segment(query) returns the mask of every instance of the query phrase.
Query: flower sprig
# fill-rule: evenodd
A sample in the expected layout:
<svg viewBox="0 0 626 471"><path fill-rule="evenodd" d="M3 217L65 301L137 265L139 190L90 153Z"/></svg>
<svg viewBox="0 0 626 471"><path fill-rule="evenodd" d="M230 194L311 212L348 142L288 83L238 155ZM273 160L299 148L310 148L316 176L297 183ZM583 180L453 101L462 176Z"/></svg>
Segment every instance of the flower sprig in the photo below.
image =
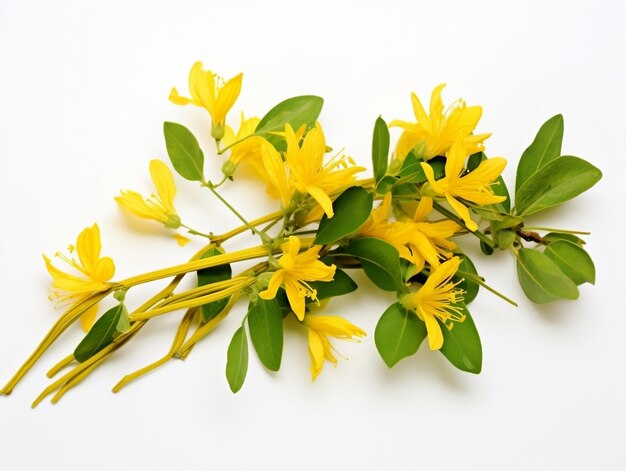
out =
<svg viewBox="0 0 626 471"><path fill-rule="evenodd" d="M381 116L375 122L372 144L372 177L356 180L365 169L342 151L331 155L320 120L323 99L307 94L282 101L260 118L242 113L237 133L226 121L241 92L242 73L226 81L197 62L189 75L189 98L172 89L169 100L178 105L192 104L206 109L210 115L211 131L223 176L215 181L206 176L204 151L195 136L183 124L164 122L165 151L174 170L182 178L200 185L242 223L226 233L201 232L186 225L174 205L177 179L164 161L153 159L148 167L156 192L145 198L135 191L124 190L114 199L133 215L161 223L165 228L203 239L203 246L186 262L114 281L115 267L112 258L103 255L99 225L84 228L67 255L57 254L70 268L62 270L44 255L45 265L53 280L50 297L58 308L66 308L33 353L0 392L7 395L50 346L79 318L87 334L77 346L48 372L50 378L69 368L34 400L33 407L51 394L54 403L138 334L149 321L167 315L181 318L169 349L159 359L125 376L112 388L115 392L170 360L187 358L195 344L214 331L242 299L249 302L227 350L226 378L234 393L243 386L248 368L249 342L266 369L279 371L283 356L284 322L295 322L307 340L312 380L318 378L326 362L337 365L336 350L330 339L359 341L367 332L343 317L321 313L333 297L351 294L358 286L348 272L361 269L371 282L369 288L394 293L397 300L382 313L373 335L380 357L390 367L416 352L426 338L431 350L441 352L457 369L476 374L482 370L482 346L476 325L468 307L482 287L509 303L517 304L488 284L462 249L461 236L477 242L485 256L507 251L514 257L518 279L527 297L536 304L579 297L578 285L595 282L595 268L580 236L587 232L532 227L526 223L534 214L559 205L591 188L601 177L601 171L581 158L561 155L563 119L559 114L545 122L517 165L513 208L509 191L501 175L507 161L500 157L487 158L485 142L491 133L478 131L482 108L457 100L445 109L442 98L443 84L434 88L428 114L415 93L411 97L416 122L393 120L389 126L403 129L391 155L389 128ZM251 220L223 197L221 185L239 184L238 167L250 166L276 201L276 212ZM167 278L170 283L145 300L138 296L133 288ZM249 232L258 244L238 251L227 251L230 240ZM102 300L112 296L115 305L97 317ZM184 278L195 278L194 287L183 289L179 285ZM190 239L176 232L176 241L182 246Z"/></svg>

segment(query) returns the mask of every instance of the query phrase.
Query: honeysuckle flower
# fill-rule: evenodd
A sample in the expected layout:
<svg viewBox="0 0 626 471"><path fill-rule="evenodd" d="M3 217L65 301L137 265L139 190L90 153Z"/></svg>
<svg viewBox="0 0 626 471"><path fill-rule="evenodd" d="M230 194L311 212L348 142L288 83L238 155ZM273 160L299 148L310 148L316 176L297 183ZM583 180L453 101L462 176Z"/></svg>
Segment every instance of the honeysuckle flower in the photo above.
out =
<svg viewBox="0 0 626 471"><path fill-rule="evenodd" d="M243 141L232 147L228 161L236 165L243 161L250 163L255 169L262 168L262 162L259 147L261 138L256 138L252 137L244 140L243 139L253 134L260 120L257 116L246 119L242 111L240 126L236 134L230 126L226 126L225 134L221 144L224 149L239 141Z"/></svg>
<svg viewBox="0 0 626 471"><path fill-rule="evenodd" d="M242 79L242 72L224 83L224 80L210 70L203 69L202 63L198 61L192 66L189 77L189 86L190 98L181 96L175 87L172 88L169 98L173 103L180 105L185 105L190 104L204 108L208 111L212 119L212 135L216 140L220 140L223 136L226 116L236 101L241 91Z"/></svg>
<svg viewBox="0 0 626 471"><path fill-rule="evenodd" d="M70 245L69 250L70 254L75 252L78 258L70 257L58 252L54 255L76 270L77 274L71 274L63 271L53 266L51 260L44 255L46 267L53 279L51 300L55 300L57 305L62 305L66 303L83 299L94 293L106 290L110 288L108 281L113 277L115 270L114 261L109 257L101 257L101 242L99 226L95 224L91 227L85 228L77 237L76 246ZM81 315L81 323L86 332L93 324L99 306L94 305Z"/></svg>
<svg viewBox="0 0 626 471"><path fill-rule="evenodd" d="M440 258L448 258L452 255L451 250L457 246L449 239L461 228L455 223L449 220L430 222L425 218L432 212L433 203L431 198L423 197L416 208L413 218L392 222L388 221L392 199L391 193L387 193L382 202L372 213L369 219L360 230L361 235L383 239L395 247L398 251L400 256L413 264L416 271L420 271L424 268L426 260L432 267L438 267Z"/></svg>
<svg viewBox="0 0 626 471"><path fill-rule="evenodd" d="M362 337L366 335L365 331L346 320L337 316L327 316L306 314L303 323L308 327L308 347L311 360L311 368L312 380L315 380L322 370L325 360L337 365L337 360L333 353L334 348L330 342L328 336L344 340L357 340L353 337Z"/></svg>
<svg viewBox="0 0 626 471"><path fill-rule="evenodd" d="M483 141L489 137L490 133L476 135L472 134L482 114L482 108L478 106L467 107L464 101L459 99L447 108L445 112L441 97L442 90L446 84L440 84L433 90L430 103L430 114L426 113L419 99L415 93L411 94L413 109L417 122L413 123L399 120L392 121L389 126L398 126L404 130L396 146L395 157L401 159L405 157L409 151L417 147L419 156L427 160L436 156L444 155L456 141L462 140L470 154L484 149Z"/></svg>
<svg viewBox="0 0 626 471"><path fill-rule="evenodd" d="M287 242L283 243L281 247L283 254L278 260L280 268L273 273L267 289L259 293L260 298L273 300L280 286L284 286L291 308L299 320L303 320L305 312L305 297L317 301L317 292L306 282L317 281L332 281L336 269L335 265L328 266L318 259L321 246L313 246L300 254L301 240L295 236L290 236Z"/></svg>
<svg viewBox="0 0 626 471"><path fill-rule="evenodd" d="M348 156L337 156L325 163L323 161L326 150L326 142L321 126L318 124L305 135L301 147L299 137L288 123L285 128L285 138L287 142L287 150L284 155L289 171L289 181L292 187L301 193L310 195L322 208L329 218L333 216L332 201L329 194L342 188L347 187L355 180L355 174L366 169L363 167L355 166Z"/></svg>
<svg viewBox="0 0 626 471"><path fill-rule="evenodd" d="M429 345L431 350L439 350L443 345L443 335L439 322L443 323L450 331L453 327L455 322L464 322L465 316L457 304L463 301L462 290L455 287L459 284L451 281L457 270L461 261L459 257L453 257L432 271L425 283L418 291L404 296L401 300L402 304L407 308L414 311L420 319L424 321L426 326Z"/></svg>
<svg viewBox="0 0 626 471"><path fill-rule="evenodd" d="M148 219L152 219L162 223L169 228L175 229L181 226L181 221L173 205L174 198L176 194L176 188L173 176L166 164L158 159L150 160L150 173L158 195L151 194L146 200L137 192L130 190L121 190L121 196L114 198L120 205L134 214L140 217Z"/></svg>
<svg viewBox="0 0 626 471"><path fill-rule="evenodd" d="M286 166L280 154L271 143L263 139L260 145L260 149L263 166L262 171L258 172L267 185L267 191L270 196L280 199L283 210L290 206L294 192L294 189L290 182Z"/></svg>
<svg viewBox="0 0 626 471"><path fill-rule="evenodd" d="M445 167L445 176L439 180L435 180L433 168L428 164L422 161L421 165L426 175L434 196L444 196L452 208L463 220L469 230L474 231L479 227L471 218L468 208L461 202L457 198L479 205L495 204L506 200L506 197L495 195L491 186L504 169L507 163L505 159L500 157L490 158L482 161L478 167L465 175L463 171L468 152L467 148L462 141L457 141L448 152Z"/></svg>

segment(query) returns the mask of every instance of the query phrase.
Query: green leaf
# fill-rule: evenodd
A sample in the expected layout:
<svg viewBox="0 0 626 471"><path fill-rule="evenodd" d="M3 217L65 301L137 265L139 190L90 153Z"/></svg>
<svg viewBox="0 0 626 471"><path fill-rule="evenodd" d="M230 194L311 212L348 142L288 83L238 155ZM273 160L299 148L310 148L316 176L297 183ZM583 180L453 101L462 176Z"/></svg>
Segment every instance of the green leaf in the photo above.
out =
<svg viewBox="0 0 626 471"><path fill-rule="evenodd" d="M516 195L524 183L537 172L546 165L560 156L564 129L563 115L558 114L544 123L539 130L533 142L523 153L518 164L516 176Z"/></svg>
<svg viewBox="0 0 626 471"><path fill-rule="evenodd" d="M519 188L516 198L516 211L521 216L526 216L560 204L586 191L599 181L602 175L600 170L588 162L580 158L571 156L563 156L545 165Z"/></svg>
<svg viewBox="0 0 626 471"><path fill-rule="evenodd" d="M394 176L386 175L379 181L376 187L376 193L383 195L391 191L394 185L398 179Z"/></svg>
<svg viewBox="0 0 626 471"><path fill-rule="evenodd" d="M315 281L307 283L316 291L318 300L328 299L327 298L339 296L347 294L356 290L358 286L352 279L352 278L343 271L337 268L333 280L329 282Z"/></svg>
<svg viewBox="0 0 626 471"><path fill-rule="evenodd" d="M285 132L285 124L290 124L294 131L298 130L303 124L308 128L314 127L323 106L323 100L320 96L305 95L290 98L281 102L272 108L261 120L258 124L255 130L255 135L263 137L271 143L280 151L286 150L286 143L283 137L272 134L278 132Z"/></svg>
<svg viewBox="0 0 626 471"><path fill-rule="evenodd" d="M477 282L468 277L461 275L455 275L452 280L456 282L462 279L464 280L459 283L458 287L466 292L463 295L464 303L468 304L476 298L479 290L479 286ZM459 266L458 271L472 274L478 276L478 274L474 264L468 256L462 253L454 253L461 258L461 262Z"/></svg>
<svg viewBox="0 0 626 471"><path fill-rule="evenodd" d="M553 242L559 240L565 240L573 243L577 245L581 246L585 245L585 241L575 235L555 232L551 232L542 237L546 242Z"/></svg>
<svg viewBox="0 0 626 471"><path fill-rule="evenodd" d="M228 280L232 278L232 270L230 264L226 264L208 268L197 271L198 287L208 285L212 283ZM227 305L229 298L225 298L212 302L208 303L202 306L202 312L203 320L207 322L216 317L224 308ZM212 247L202 255L201 259L223 254L223 251L215 247Z"/></svg>
<svg viewBox="0 0 626 471"><path fill-rule="evenodd" d="M390 140L389 128L383 118L379 116L376 120L373 133L372 150L372 157L374 178L376 182L380 181L387 171Z"/></svg>
<svg viewBox="0 0 626 471"><path fill-rule="evenodd" d="M283 318L280 307L276 299L266 300L259 297L256 301L250 303L247 317L251 340L259 358L264 365L269 369L277 372L280 368L283 349Z"/></svg>
<svg viewBox="0 0 626 471"><path fill-rule="evenodd" d="M368 237L356 240L349 244L345 249L341 255L349 255L358 258L367 276L373 282L381 289L388 291L400 291L404 288L401 275L399 255L397 249L388 243L380 239Z"/></svg>
<svg viewBox="0 0 626 471"><path fill-rule="evenodd" d="M483 151L472 154L472 155L469 156L466 167L466 169L470 172L474 170L479 166L481 162L487 158Z"/></svg>
<svg viewBox="0 0 626 471"><path fill-rule="evenodd" d="M370 215L373 203L373 194L359 186L354 186L345 190L333 203L333 207L334 217L328 218L325 214L322 218L319 225L314 243L320 245L331 244L354 233L366 222Z"/></svg>
<svg viewBox="0 0 626 471"><path fill-rule="evenodd" d="M482 367L482 348L479 335L472 317L464 304L458 304L466 317L463 322L454 322L452 330L440 323L444 339L442 348L439 350L452 364L460 370L476 374L480 374Z"/></svg>
<svg viewBox="0 0 626 471"><path fill-rule="evenodd" d="M424 161L424 160L416 156L412 150L403 160L399 175L402 180L408 183L422 183L427 181L426 175L421 165ZM430 159L427 163L433 168L435 181L441 179L445 174L445 167L446 159L440 156Z"/></svg>
<svg viewBox="0 0 626 471"><path fill-rule="evenodd" d="M544 253L530 249L520 248L517 260L517 272L519 281L522 288L527 297L532 301L536 303L547 303L559 299L577 299L579 294L578 289L572 280L562 272L558 265Z"/></svg>
<svg viewBox="0 0 626 471"><path fill-rule="evenodd" d="M493 254L494 252L494 248L493 248L481 240L480 242L480 246L481 250L485 255L489 256Z"/></svg>
<svg viewBox="0 0 626 471"><path fill-rule="evenodd" d="M248 367L248 348L246 332L242 325L234 334L228 348L227 354L226 375L231 390L234 394L239 391L244 383Z"/></svg>
<svg viewBox="0 0 626 471"><path fill-rule="evenodd" d="M165 122L163 127L167 151L173 166L178 173L184 178L191 181L204 181L203 169L204 163L204 155L195 136L184 126L180 124L171 122Z"/></svg>
<svg viewBox="0 0 626 471"><path fill-rule="evenodd" d="M398 361L415 353L427 334L424 322L420 321L415 313L407 309L399 303L395 303L386 310L378 321L375 331L375 343L380 355L389 368L393 367Z"/></svg>
<svg viewBox="0 0 626 471"><path fill-rule="evenodd" d="M77 361L81 363L87 360L111 343L120 331L118 331L118 326L122 317L127 316L125 307L122 303L110 309L97 320L83 339L76 348L74 352L74 356Z"/></svg>
<svg viewBox="0 0 626 471"><path fill-rule="evenodd" d="M595 285L595 267L592 259L584 249L575 243L565 240L556 240L548 245L543 253L556 263L563 273L569 277L577 286L587 282Z"/></svg>

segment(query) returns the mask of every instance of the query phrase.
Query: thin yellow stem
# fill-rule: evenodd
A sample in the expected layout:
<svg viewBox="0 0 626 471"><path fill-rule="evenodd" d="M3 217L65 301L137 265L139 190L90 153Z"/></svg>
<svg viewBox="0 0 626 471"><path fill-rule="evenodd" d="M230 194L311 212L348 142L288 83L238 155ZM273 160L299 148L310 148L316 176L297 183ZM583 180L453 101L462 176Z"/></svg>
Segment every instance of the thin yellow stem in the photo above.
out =
<svg viewBox="0 0 626 471"><path fill-rule="evenodd" d="M73 363L75 359L74 354L72 353L60 361L55 365L47 372L47 376L48 378L52 378L54 376L61 370Z"/></svg>
<svg viewBox="0 0 626 471"><path fill-rule="evenodd" d="M243 225L234 229L223 234L211 237L212 242L218 245L229 239L249 230L250 230L247 225ZM252 226L255 226L278 219L282 218L283 213L279 211L275 212L267 215L253 220L248 223Z"/></svg>

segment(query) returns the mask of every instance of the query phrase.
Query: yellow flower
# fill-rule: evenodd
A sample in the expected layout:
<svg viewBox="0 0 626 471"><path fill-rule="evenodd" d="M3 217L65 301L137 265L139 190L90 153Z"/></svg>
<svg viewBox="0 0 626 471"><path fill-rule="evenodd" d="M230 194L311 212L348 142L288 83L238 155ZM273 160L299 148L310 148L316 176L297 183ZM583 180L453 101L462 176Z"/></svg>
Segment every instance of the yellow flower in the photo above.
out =
<svg viewBox="0 0 626 471"><path fill-rule="evenodd" d="M448 258L452 255L450 251L457 245L448 240L461 228L455 223L449 220L430 222L425 219L432 210L432 199L426 197L422 198L415 212L413 219L392 222L388 220L392 199L391 193L387 193L382 203L374 211L364 226L360 230L361 235L379 238L388 242L397 249L401 257L415 265L415 271L421 271L424 267L426 261L435 268L439 265L439 258Z"/></svg>
<svg viewBox="0 0 626 471"><path fill-rule="evenodd" d="M334 348L327 337L331 336L343 340L353 340L353 337L361 337L367 335L364 331L355 325L340 317L334 316L329 316L307 315L304 319L304 323L308 328L308 333L309 353L311 360L311 366L312 380L315 380L320 373L326 360L336 365L337 361L333 353Z"/></svg>
<svg viewBox="0 0 626 471"><path fill-rule="evenodd" d="M301 193L310 195L322 208L329 218L333 216L332 201L329 194L348 186L354 181L356 173L365 170L364 167L354 166L347 156L335 157L325 164L323 161L326 150L326 142L321 126L318 124L305 135L301 147L299 143L300 139L288 123L285 128L285 136L287 143L287 150L285 154L285 160L289 169L289 181L292 187Z"/></svg>
<svg viewBox="0 0 626 471"><path fill-rule="evenodd" d="M173 205L173 201L176 193L176 189L173 176L171 172L164 162L156 159L150 161L150 173L158 195L151 194L149 198L145 199L138 193L130 190L121 190L121 196L114 198L120 205L139 217L155 220L164 224L166 227L174 229L180 227L181 223L180 218L177 214Z"/></svg>
<svg viewBox="0 0 626 471"><path fill-rule="evenodd" d="M100 257L101 245L99 226L95 224L91 227L85 228L79 235L76 242L76 247L69 246L70 253L76 252L78 259L68 257L60 253L55 254L80 273L75 276L60 270L52 265L51 260L44 255L46 267L53 279L52 285L54 289L52 293L58 304L63 304L67 301L74 301L83 299L96 292L107 290L110 286L107 282L114 276L115 268L112 258L106 257ZM99 306L94 305L80 317L84 330L88 331L94 321Z"/></svg>
<svg viewBox="0 0 626 471"><path fill-rule="evenodd" d="M401 301L405 307L415 311L419 318L425 322L430 349L435 351L443 346L443 335L439 321L445 325L450 331L453 327L453 322L464 322L465 316L456 304L462 302L462 290L456 288L457 283L451 281L459 266L460 262L460 257L454 257L442 264L432 272L422 287L416 292L404 296Z"/></svg>
<svg viewBox="0 0 626 471"><path fill-rule="evenodd" d="M283 243L281 247L283 255L277 260L281 268L273 273L267 289L258 294L263 299L273 299L276 295L278 289L282 284L285 289L291 308L299 320L303 320L305 312L305 296L317 301L317 292L306 283L312 281L332 281L336 269L335 265L328 266L319 260L318 256L321 246L314 246L299 254L301 242L297 236L290 236L287 242Z"/></svg>
<svg viewBox="0 0 626 471"><path fill-rule="evenodd" d="M427 160L435 156L444 155L457 140L462 140L467 147L470 154L484 149L483 141L491 135L490 133L475 135L471 134L481 117L482 110L480 106L466 106L464 100L459 100L451 105L445 113L441 97L442 90L446 84L441 84L433 90L430 105L430 114L427 115L419 99L414 92L411 96L414 112L417 122L413 123L397 120L391 121L390 126L398 126L404 130L398 142L395 153L396 158L403 159L413 148L417 147L421 157Z"/></svg>
<svg viewBox="0 0 626 471"><path fill-rule="evenodd" d="M203 69L201 62L196 62L192 67L189 77L189 91L192 97L190 98L180 96L176 88L172 88L169 98L173 103L180 105L192 104L206 109L211 116L213 128L212 132L214 138L218 140L222 138L224 131L225 119L228 112L232 107L240 94L243 74L239 74L224 83L223 79L211 71Z"/></svg>
<svg viewBox="0 0 626 471"><path fill-rule="evenodd" d="M453 209L464 221L469 230L474 231L478 228L477 224L471 220L468 208L456 198L462 199L478 205L484 205L498 203L504 201L507 197L494 195L491 186L502 172L507 163L505 159L500 157L486 159L475 169L469 173L463 175L463 170L468 151L462 141L457 141L448 152L445 167L445 177L437 181L434 178L434 171L428 163L421 163L430 185L436 196L444 196Z"/></svg>
<svg viewBox="0 0 626 471"><path fill-rule="evenodd" d="M262 161L260 153L259 144L260 138L252 138L246 139L239 143L233 146L228 160L236 165L243 161L250 163L256 169L262 166ZM223 149L253 134L260 120L258 117L254 117L246 119L242 111L239 131L235 134L230 126L226 126L225 134L221 144Z"/></svg>
<svg viewBox="0 0 626 471"><path fill-rule="evenodd" d="M258 173L267 184L267 191L272 197L281 199L282 208L284 209L290 206L294 190L290 182L285 164L280 154L269 141L262 139L260 146L261 155L263 166Z"/></svg>

